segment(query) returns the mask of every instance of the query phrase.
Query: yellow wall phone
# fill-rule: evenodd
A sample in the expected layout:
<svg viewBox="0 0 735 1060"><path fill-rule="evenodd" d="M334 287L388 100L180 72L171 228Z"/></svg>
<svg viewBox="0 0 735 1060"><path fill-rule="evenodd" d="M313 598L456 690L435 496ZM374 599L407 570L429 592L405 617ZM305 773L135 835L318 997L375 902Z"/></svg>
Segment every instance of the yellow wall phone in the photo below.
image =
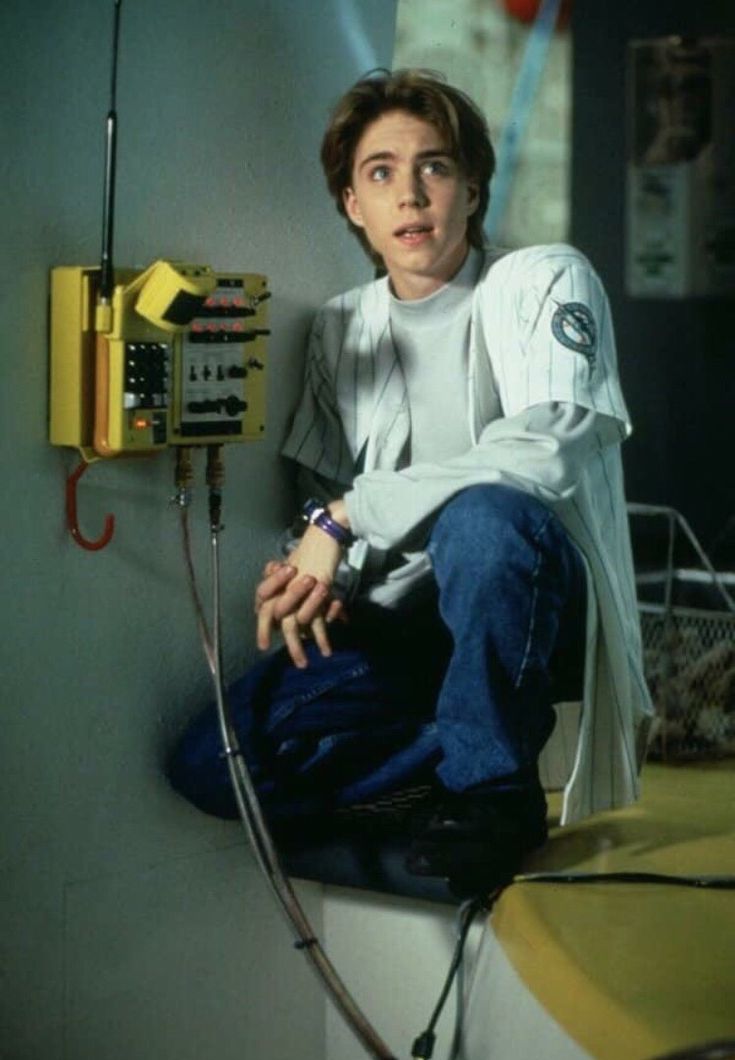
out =
<svg viewBox="0 0 735 1060"><path fill-rule="evenodd" d="M267 361L267 281L263 275L216 272L205 266L158 261L145 270L116 269L108 307L99 306L100 267L60 266L51 271L51 342L50 439L53 444L78 447L90 457L155 451L170 445L192 445L253 440L263 435L265 420L265 369Z"/></svg>
<svg viewBox="0 0 735 1060"><path fill-rule="evenodd" d="M107 516L103 535L96 542L85 537L78 528L75 487L90 461L99 458L154 452L168 446L179 446L177 469L190 463L184 447L207 444L212 455L221 443L259 439L264 431L268 283L263 275L216 272L209 266L159 260L146 269L114 268L113 251L117 127L116 104L117 63L121 0L114 0L111 97L107 116L101 260L98 267L62 266L51 269L50 340L50 443L80 449L83 460L68 478L66 494L67 526L78 544L93 551L106 546L113 534L114 518Z"/></svg>

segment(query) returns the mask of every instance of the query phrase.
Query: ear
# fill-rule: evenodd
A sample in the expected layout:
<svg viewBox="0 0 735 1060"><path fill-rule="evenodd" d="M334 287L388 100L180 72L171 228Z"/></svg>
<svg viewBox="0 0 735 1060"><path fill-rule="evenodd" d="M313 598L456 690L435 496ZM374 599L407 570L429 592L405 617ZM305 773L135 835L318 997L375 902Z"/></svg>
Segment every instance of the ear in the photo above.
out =
<svg viewBox="0 0 735 1060"><path fill-rule="evenodd" d="M364 223L357 198L352 188L348 187L343 190L342 197L346 213L350 221L357 227L364 228Z"/></svg>
<svg viewBox="0 0 735 1060"><path fill-rule="evenodd" d="M467 217L471 216L478 209L480 198L478 185L469 181L466 186L467 190Z"/></svg>

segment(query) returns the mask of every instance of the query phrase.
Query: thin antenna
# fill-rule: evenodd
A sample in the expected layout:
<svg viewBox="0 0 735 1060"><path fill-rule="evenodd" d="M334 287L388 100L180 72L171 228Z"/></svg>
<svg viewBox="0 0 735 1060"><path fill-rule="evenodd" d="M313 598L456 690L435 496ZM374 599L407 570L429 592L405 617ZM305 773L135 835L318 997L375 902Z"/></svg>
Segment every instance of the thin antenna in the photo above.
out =
<svg viewBox="0 0 735 1060"><path fill-rule="evenodd" d="M117 119L116 108L117 68L121 0L114 0L114 15L110 101L110 108L107 115L106 126L102 246L99 297L101 303L109 303L114 286L113 245L116 163Z"/></svg>

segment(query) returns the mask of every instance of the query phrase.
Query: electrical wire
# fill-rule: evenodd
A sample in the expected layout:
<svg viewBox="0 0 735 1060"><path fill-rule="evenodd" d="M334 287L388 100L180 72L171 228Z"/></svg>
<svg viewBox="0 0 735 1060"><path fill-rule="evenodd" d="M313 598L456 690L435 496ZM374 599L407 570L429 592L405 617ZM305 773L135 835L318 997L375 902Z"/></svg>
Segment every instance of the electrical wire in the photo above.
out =
<svg viewBox="0 0 735 1060"><path fill-rule="evenodd" d="M218 518L211 520L210 533L212 589L212 630L210 634L197 588L191 552L188 523L182 506L182 534L186 556L186 567L201 640L213 683L223 749L239 814L256 861L295 937L294 947L304 953L319 977L325 990L367 1052L377 1060L397 1060L356 1004L325 952L284 873L266 823L237 738L223 686L221 648L221 622L219 544L220 527ZM222 485L219 481L213 509L219 514ZM213 508L210 494L210 513Z"/></svg>
<svg viewBox="0 0 735 1060"><path fill-rule="evenodd" d="M121 0L115 0L113 23L113 35L110 96L110 105L106 120L105 133L105 156L102 237L102 247L98 296L103 304L109 303L114 285L113 248L116 174L117 124L116 97L117 91L117 72L120 28Z"/></svg>
<svg viewBox="0 0 735 1060"><path fill-rule="evenodd" d="M415 1039L412 1050L412 1056L418 1060L428 1060L432 1057L436 1038L435 1028L445 1004L456 974L461 966L468 932L475 917L481 911L489 911L501 889L497 889L489 898L482 896L475 897L464 904L461 909L458 936L452 960L446 976L444 984L426 1029ZM455 1043L457 1038L457 1031L455 1027Z"/></svg>
<svg viewBox="0 0 735 1060"><path fill-rule="evenodd" d="M457 971L455 998L455 1020L449 1056L449 1060L456 1060L461 1055L464 1039L465 1005L466 988L465 983L465 962L463 959Z"/></svg>
<svg viewBox="0 0 735 1060"><path fill-rule="evenodd" d="M704 1043L678 1051L654 1058L652 1060L732 1060L735 1056L735 1038Z"/></svg>
<svg viewBox="0 0 735 1060"><path fill-rule="evenodd" d="M465 979L466 955L463 951L462 958L457 967L456 977L454 1026L448 1060L459 1060L463 1045L465 1009L466 986ZM465 915L473 899L470 899L460 905L456 919L456 932L458 940L461 936Z"/></svg>
<svg viewBox="0 0 735 1060"><path fill-rule="evenodd" d="M694 887L704 889L735 889L735 875L677 875L648 872L633 872L618 871L603 873L573 873L557 872L535 873L515 876L513 883L601 884L609 884L622 883Z"/></svg>
<svg viewBox="0 0 735 1060"><path fill-rule="evenodd" d="M188 507L181 507L180 516L183 549L189 587L203 650L211 674L215 674L216 664L210 634L197 584L192 558L191 540L188 513Z"/></svg>

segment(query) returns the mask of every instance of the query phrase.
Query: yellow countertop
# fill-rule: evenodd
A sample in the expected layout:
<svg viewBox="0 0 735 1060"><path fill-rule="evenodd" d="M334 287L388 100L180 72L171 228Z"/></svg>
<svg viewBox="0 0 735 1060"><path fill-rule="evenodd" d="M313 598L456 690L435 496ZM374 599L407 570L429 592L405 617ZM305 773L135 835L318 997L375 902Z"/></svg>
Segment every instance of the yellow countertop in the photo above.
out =
<svg viewBox="0 0 735 1060"><path fill-rule="evenodd" d="M501 895L493 910L492 927L519 975L541 1004L580 1046L600 1060L646 1060L692 1044L735 1037L735 890L704 889L657 883L587 883L579 884L516 882ZM599 814L576 825L551 830L549 843L525 864L526 874L556 872L591 873L631 872L699 876L735 875L735 760L701 765L647 765L643 771L641 801L627 808ZM559 803L552 798L550 810L552 820Z"/></svg>

